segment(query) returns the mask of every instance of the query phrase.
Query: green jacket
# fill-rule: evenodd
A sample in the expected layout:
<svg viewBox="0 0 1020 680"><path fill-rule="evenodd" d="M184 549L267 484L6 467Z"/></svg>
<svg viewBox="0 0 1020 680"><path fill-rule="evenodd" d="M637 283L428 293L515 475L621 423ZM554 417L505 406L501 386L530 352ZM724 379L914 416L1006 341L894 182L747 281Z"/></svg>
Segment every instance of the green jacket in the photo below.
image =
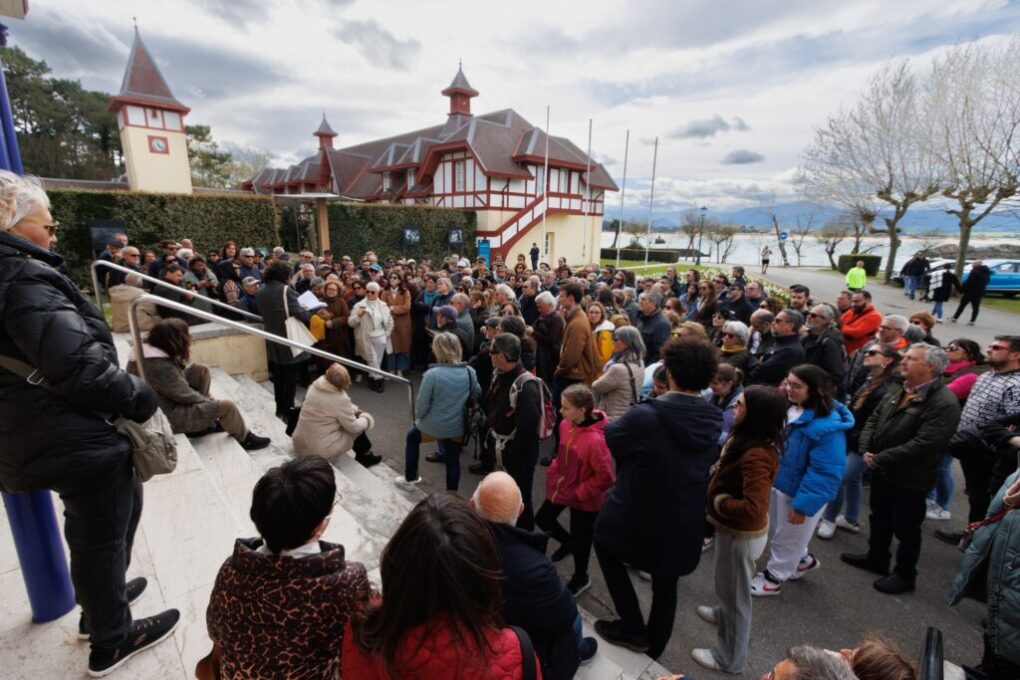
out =
<svg viewBox="0 0 1020 680"><path fill-rule="evenodd" d="M858 267L853 267L847 272L845 280L847 287L851 289L861 289L866 287L867 277L865 269Z"/></svg>
<svg viewBox="0 0 1020 680"><path fill-rule="evenodd" d="M893 385L868 419L860 436L858 449L862 454L868 452L875 454L875 466L888 484L909 490L926 491L931 489L935 481L938 462L959 423L960 411L958 400L939 376L904 406L898 406L905 392L902 385Z"/></svg>

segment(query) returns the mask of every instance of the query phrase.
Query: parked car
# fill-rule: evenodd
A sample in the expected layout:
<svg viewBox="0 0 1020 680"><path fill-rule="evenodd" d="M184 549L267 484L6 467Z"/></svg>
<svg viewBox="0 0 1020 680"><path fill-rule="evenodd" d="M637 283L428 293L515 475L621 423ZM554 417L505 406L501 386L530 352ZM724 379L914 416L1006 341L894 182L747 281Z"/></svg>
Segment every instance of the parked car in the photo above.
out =
<svg viewBox="0 0 1020 680"><path fill-rule="evenodd" d="M999 293L1007 297L1013 297L1020 292L1020 260L1014 259L991 259L983 261L992 273L986 293ZM971 272L969 263L964 270L964 282Z"/></svg>
<svg viewBox="0 0 1020 680"><path fill-rule="evenodd" d="M946 264L955 264L955 259L947 259L941 258L939 259L933 259L929 260L930 266L929 274L925 275L919 284L917 290L917 295L923 300L927 300L928 296L927 292L930 281L930 272L934 271L942 267ZM902 274L897 270L893 275L891 280L896 285L903 287L904 285Z"/></svg>

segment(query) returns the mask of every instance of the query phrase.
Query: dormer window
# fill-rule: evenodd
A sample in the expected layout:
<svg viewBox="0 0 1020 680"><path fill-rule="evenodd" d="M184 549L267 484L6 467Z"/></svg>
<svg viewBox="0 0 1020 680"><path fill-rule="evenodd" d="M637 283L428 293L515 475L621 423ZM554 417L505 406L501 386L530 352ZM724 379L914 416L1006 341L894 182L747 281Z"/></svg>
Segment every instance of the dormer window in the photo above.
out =
<svg viewBox="0 0 1020 680"><path fill-rule="evenodd" d="M388 191L390 188L390 172L382 172L382 187L383 191Z"/></svg>
<svg viewBox="0 0 1020 680"><path fill-rule="evenodd" d="M412 189L415 185L416 181L416 168L411 168L407 170L407 186L408 190Z"/></svg>
<svg viewBox="0 0 1020 680"><path fill-rule="evenodd" d="M454 192L465 192L465 161L456 161L454 164Z"/></svg>

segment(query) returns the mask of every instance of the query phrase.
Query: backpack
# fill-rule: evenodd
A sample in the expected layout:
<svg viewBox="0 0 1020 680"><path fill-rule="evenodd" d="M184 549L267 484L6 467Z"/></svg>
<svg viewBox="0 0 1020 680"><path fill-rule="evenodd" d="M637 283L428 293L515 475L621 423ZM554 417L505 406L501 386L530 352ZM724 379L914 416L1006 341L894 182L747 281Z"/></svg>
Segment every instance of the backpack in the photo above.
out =
<svg viewBox="0 0 1020 680"><path fill-rule="evenodd" d="M539 423L539 440L547 440L555 431L556 419L555 408L550 390L545 381L528 372L524 372L516 378L511 386L509 396L509 403L512 410L516 410L517 399L518 395L526 383L534 381L538 384L541 404L541 417Z"/></svg>

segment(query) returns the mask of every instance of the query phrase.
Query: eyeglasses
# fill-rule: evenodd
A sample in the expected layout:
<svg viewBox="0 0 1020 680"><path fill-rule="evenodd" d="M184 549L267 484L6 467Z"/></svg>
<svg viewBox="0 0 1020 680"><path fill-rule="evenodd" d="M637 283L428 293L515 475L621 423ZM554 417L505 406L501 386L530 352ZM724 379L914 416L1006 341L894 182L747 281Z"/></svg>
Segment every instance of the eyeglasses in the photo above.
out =
<svg viewBox="0 0 1020 680"><path fill-rule="evenodd" d="M808 318L819 318L822 316L818 314L813 312L809 312L807 315Z"/></svg>
<svg viewBox="0 0 1020 680"><path fill-rule="evenodd" d="M738 337L735 333L729 332L724 332L722 337L727 337L736 338Z"/></svg>
<svg viewBox="0 0 1020 680"><path fill-rule="evenodd" d="M987 347L991 351L1011 351L1011 347L1008 345L1002 345L991 344Z"/></svg>
<svg viewBox="0 0 1020 680"><path fill-rule="evenodd" d="M52 222L40 225L45 229L50 236L54 236L58 228L61 226L59 221L53 220Z"/></svg>
<svg viewBox="0 0 1020 680"><path fill-rule="evenodd" d="M949 344L946 348L947 351L957 351L962 349L959 345L953 344Z"/></svg>
<svg viewBox="0 0 1020 680"><path fill-rule="evenodd" d="M878 328L881 330L892 331L896 331L900 329L883 325Z"/></svg>
<svg viewBox="0 0 1020 680"><path fill-rule="evenodd" d="M779 317L775 318L773 323L791 323L789 319L784 317Z"/></svg>
<svg viewBox="0 0 1020 680"><path fill-rule="evenodd" d="M873 349L872 349L864 353L867 356L875 356L884 354L879 350Z"/></svg>

